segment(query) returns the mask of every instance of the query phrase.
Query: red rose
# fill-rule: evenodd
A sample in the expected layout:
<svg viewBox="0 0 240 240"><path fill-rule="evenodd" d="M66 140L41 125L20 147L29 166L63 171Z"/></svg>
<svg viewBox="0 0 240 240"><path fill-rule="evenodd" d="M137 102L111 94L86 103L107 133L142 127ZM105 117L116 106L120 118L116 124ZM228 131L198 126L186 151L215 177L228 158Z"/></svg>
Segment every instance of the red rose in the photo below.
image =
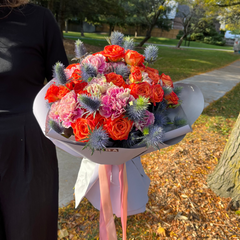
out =
<svg viewBox="0 0 240 240"><path fill-rule="evenodd" d="M71 128L72 126L75 137L75 140L81 142L86 142L89 140L82 140L89 136L89 128L93 131L95 127L94 122L91 120L83 118L79 118L74 122L76 123L71 123Z"/></svg>
<svg viewBox="0 0 240 240"><path fill-rule="evenodd" d="M164 92L162 88L159 84L155 84L157 85L152 85L152 94L150 98L150 100L155 106L156 104L156 102L161 102L163 100Z"/></svg>
<svg viewBox="0 0 240 240"><path fill-rule="evenodd" d="M55 85L55 83L51 85L48 89L45 96L45 100L48 100L49 103L54 102L58 100L59 100L58 94L59 92L59 87Z"/></svg>
<svg viewBox="0 0 240 240"><path fill-rule="evenodd" d="M136 83L131 84L130 87L131 91L130 94L134 96L136 98L138 98L139 95L143 96L147 98L150 98L152 94L151 86L150 84L146 82L141 82L143 83L134 84Z"/></svg>
<svg viewBox="0 0 240 240"><path fill-rule="evenodd" d="M59 86L59 91L57 96L58 96L59 99L63 98L66 94L70 92L70 91L66 86L62 85Z"/></svg>
<svg viewBox="0 0 240 240"><path fill-rule="evenodd" d="M145 57L136 51L131 50L127 50L127 52L125 54L125 62L128 64L132 66L142 65L144 61Z"/></svg>
<svg viewBox="0 0 240 240"><path fill-rule="evenodd" d="M129 77L131 83L135 83L140 82L142 81L142 77L141 68L136 66L132 66L131 69L131 73Z"/></svg>
<svg viewBox="0 0 240 240"><path fill-rule="evenodd" d="M160 78L159 73L157 69L149 68L151 67L146 67L146 69L144 70L147 74L148 72L148 76L153 82L155 84L159 83Z"/></svg>
<svg viewBox="0 0 240 240"><path fill-rule="evenodd" d="M165 86L172 87L173 89L173 83L169 75L165 75L163 72L160 77L162 81L164 87Z"/></svg>
<svg viewBox="0 0 240 240"><path fill-rule="evenodd" d="M66 69L70 69L74 67L78 67L76 66L80 64L78 63L73 63L75 64L71 64L66 67Z"/></svg>
<svg viewBox="0 0 240 240"><path fill-rule="evenodd" d="M131 131L133 124L133 122L126 118L124 118L121 116L113 120L112 119L108 119L106 127L108 132L110 136L113 140L127 140L129 135L130 130Z"/></svg>
<svg viewBox="0 0 240 240"><path fill-rule="evenodd" d="M83 90L88 84L89 83L83 82L79 82L75 84L74 89L74 90L76 94L80 94Z"/></svg>
<svg viewBox="0 0 240 240"><path fill-rule="evenodd" d="M173 104L174 105L178 104L179 99L177 95L172 91L171 93L163 97L166 99L168 104Z"/></svg>
<svg viewBox="0 0 240 240"><path fill-rule="evenodd" d="M111 82L115 85L119 87L124 86L125 84L125 82L122 76L117 74L113 72L110 73L105 75L107 82L111 83L109 82Z"/></svg>
<svg viewBox="0 0 240 240"><path fill-rule="evenodd" d="M105 46L103 53L104 56L108 58L108 60L113 61L111 62L116 62L120 61L124 58L125 54L124 48L121 47L117 45L107 45L109 46Z"/></svg>

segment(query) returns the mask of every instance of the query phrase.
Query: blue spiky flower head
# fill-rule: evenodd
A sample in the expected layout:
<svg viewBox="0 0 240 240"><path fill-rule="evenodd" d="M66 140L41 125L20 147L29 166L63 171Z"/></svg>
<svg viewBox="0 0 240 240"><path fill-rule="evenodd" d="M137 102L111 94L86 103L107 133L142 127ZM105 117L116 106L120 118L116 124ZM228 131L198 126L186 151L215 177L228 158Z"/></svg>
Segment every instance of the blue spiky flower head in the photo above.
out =
<svg viewBox="0 0 240 240"><path fill-rule="evenodd" d="M97 128L95 128L92 132L90 128L89 129L89 134L88 138L86 138L88 141L84 148L84 149L88 147L92 150L92 155L95 150L104 150L107 146L109 143L109 137L106 131L101 127Z"/></svg>
<svg viewBox="0 0 240 240"><path fill-rule="evenodd" d="M88 81L90 80L88 79L92 79L92 78L97 76L97 69L90 63L84 63L86 64L82 64L81 67L81 75L83 80L87 82Z"/></svg>
<svg viewBox="0 0 240 240"><path fill-rule="evenodd" d="M178 128L183 126L187 124L187 123L186 119L176 116L175 117L173 123L176 128Z"/></svg>
<svg viewBox="0 0 240 240"><path fill-rule="evenodd" d="M145 114L145 112L150 104L148 98L145 97L140 95L138 99L135 100L130 102L128 106L127 104L126 115L130 120L135 121L139 121L144 118Z"/></svg>
<svg viewBox="0 0 240 240"><path fill-rule="evenodd" d="M75 57L78 59L84 56L87 52L87 51L82 41L78 39L79 40L75 41Z"/></svg>
<svg viewBox="0 0 240 240"><path fill-rule="evenodd" d="M157 60L158 54L158 49L157 47L153 45L150 45L146 47L144 51L145 61L149 62L147 63L152 63Z"/></svg>
<svg viewBox="0 0 240 240"><path fill-rule="evenodd" d="M60 62L58 62L54 65L53 70L53 75L55 79L56 79L58 83L63 84L65 84L67 80L67 78L64 70L65 68L63 64Z"/></svg>
<svg viewBox="0 0 240 240"><path fill-rule="evenodd" d="M59 123L53 120L49 120L48 125L49 123L50 128L51 128L56 132L60 134L62 134L64 130L64 127Z"/></svg>
<svg viewBox="0 0 240 240"><path fill-rule="evenodd" d="M182 86L174 86L174 89L173 90L176 95L179 95L181 92L183 88Z"/></svg>
<svg viewBox="0 0 240 240"><path fill-rule="evenodd" d="M117 45L122 46L123 44L123 42L124 34L121 33L117 31L115 31L111 33L110 39L111 45Z"/></svg>
<svg viewBox="0 0 240 240"><path fill-rule="evenodd" d="M164 95L166 95L170 94L173 90L171 87L167 86L163 86L162 88L164 92Z"/></svg>
<svg viewBox="0 0 240 240"><path fill-rule="evenodd" d="M86 109L88 113L91 113L89 114L96 112L99 108L101 104L100 100L98 98L94 97L87 96L86 94L82 94L78 96L78 100L82 108Z"/></svg>
<svg viewBox="0 0 240 240"><path fill-rule="evenodd" d="M116 66L115 71L116 74L120 75L125 79L127 79L130 73L130 69L125 65L124 64L120 64Z"/></svg>
<svg viewBox="0 0 240 240"><path fill-rule="evenodd" d="M164 133L162 127L155 125L151 125L143 129L143 132L144 136L142 138L142 142L140 143L145 143L147 147L153 147L159 149L158 145L163 143L163 137Z"/></svg>
<svg viewBox="0 0 240 240"><path fill-rule="evenodd" d="M128 38L127 36L124 40L123 48L127 51L128 50L134 50L134 39L128 36Z"/></svg>
<svg viewBox="0 0 240 240"><path fill-rule="evenodd" d="M163 127L167 125L168 125L169 121L170 122L169 118L165 115L165 113L158 111L157 110L154 114L155 120L154 124L159 125L157 126Z"/></svg>

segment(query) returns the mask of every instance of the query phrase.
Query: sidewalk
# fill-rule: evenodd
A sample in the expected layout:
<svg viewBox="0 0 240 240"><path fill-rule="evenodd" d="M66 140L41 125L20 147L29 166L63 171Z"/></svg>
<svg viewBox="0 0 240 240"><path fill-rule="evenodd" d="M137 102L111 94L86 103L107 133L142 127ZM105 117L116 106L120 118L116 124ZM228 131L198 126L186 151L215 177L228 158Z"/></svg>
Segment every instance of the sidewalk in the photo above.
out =
<svg viewBox="0 0 240 240"><path fill-rule="evenodd" d="M225 93L229 91L240 82L240 60L220 69L209 72L185 79L177 82L188 83L192 83L198 86L201 90L204 96L205 102L205 108L210 103L222 97ZM67 205L73 198L73 190L79 169L81 161L81 159L74 157L67 153L59 149L57 149L58 158L59 162L59 206Z"/></svg>

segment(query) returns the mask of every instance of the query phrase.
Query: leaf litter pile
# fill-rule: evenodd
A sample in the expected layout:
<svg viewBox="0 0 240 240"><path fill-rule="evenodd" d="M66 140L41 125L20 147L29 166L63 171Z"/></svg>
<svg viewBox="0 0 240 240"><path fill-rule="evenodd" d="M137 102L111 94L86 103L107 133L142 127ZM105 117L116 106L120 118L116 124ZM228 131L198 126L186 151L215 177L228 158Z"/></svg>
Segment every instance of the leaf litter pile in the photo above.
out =
<svg viewBox="0 0 240 240"><path fill-rule="evenodd" d="M232 211L229 205L230 199L217 197L207 186L207 176L215 167L220 158L233 126L240 111L236 107L240 99L240 83L234 89L229 92L223 97L206 108L202 114L193 126L193 132L188 134L181 142L169 148L153 152L142 157L142 163L145 171L151 181L148 194L149 200L144 213L128 217L127 224L127 239L170 239L240 239L240 211ZM94 208L85 197L76 210L74 207L74 200L67 206L59 209L59 239L85 240L95 239L99 239L99 211ZM116 228L119 240L122 237L121 222L120 218L115 218Z"/></svg>

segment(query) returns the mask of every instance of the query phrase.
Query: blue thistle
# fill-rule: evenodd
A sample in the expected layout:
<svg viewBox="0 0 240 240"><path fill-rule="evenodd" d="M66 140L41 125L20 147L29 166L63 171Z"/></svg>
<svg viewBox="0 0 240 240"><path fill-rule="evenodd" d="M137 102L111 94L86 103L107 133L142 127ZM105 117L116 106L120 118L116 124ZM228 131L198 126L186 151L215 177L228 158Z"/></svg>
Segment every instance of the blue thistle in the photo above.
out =
<svg viewBox="0 0 240 240"><path fill-rule="evenodd" d="M90 128L89 129L89 135L87 139L88 141L84 148L83 149L87 148L88 146L92 151L92 155L95 149L96 150L101 150L105 149L109 142L109 137L106 131L101 127L97 128L99 129L95 128L92 132Z"/></svg>
<svg viewBox="0 0 240 240"><path fill-rule="evenodd" d="M51 128L58 133L61 134L64 132L64 127L60 124L52 120L49 120L49 124L50 128Z"/></svg>
<svg viewBox="0 0 240 240"><path fill-rule="evenodd" d="M129 134L129 136L127 140L124 140L120 141L121 143L120 147L127 148L129 148L141 142L140 136L141 138L142 134L140 130L133 130L135 131L131 131Z"/></svg>
<svg viewBox="0 0 240 240"><path fill-rule="evenodd" d="M129 50L134 50L134 40L132 38L128 37L126 37L124 41L123 47L126 51Z"/></svg>
<svg viewBox="0 0 240 240"><path fill-rule="evenodd" d="M155 125L151 125L143 129L143 132L144 136L140 138L142 138L142 143L146 144L147 147L154 147L158 149L159 149L158 144L163 144L163 141L162 143L164 133L162 127Z"/></svg>
<svg viewBox="0 0 240 240"><path fill-rule="evenodd" d="M146 98L140 95L139 98L134 101L130 102L128 106L127 107L126 111L126 115L130 120L134 121L138 121L145 117L145 111L147 110L148 106L150 103L148 102L148 98Z"/></svg>
<svg viewBox="0 0 240 240"><path fill-rule="evenodd" d="M82 64L81 67L81 75L83 80L87 82L90 79L97 76L97 69L91 64L89 63L85 63L87 64Z"/></svg>
<svg viewBox="0 0 240 240"><path fill-rule="evenodd" d="M75 55L77 59L81 58L83 56L87 53L87 51L82 41L78 39L79 40L75 41Z"/></svg>
<svg viewBox="0 0 240 240"><path fill-rule="evenodd" d="M156 124L158 126L163 127L167 125L168 125L169 121L169 119L164 113L160 112L159 113L158 111L154 113L155 120L154 124Z"/></svg>
<svg viewBox="0 0 240 240"><path fill-rule="evenodd" d="M65 84L67 80L67 77L66 77L64 69L65 69L64 65L62 63L58 62L54 65L53 69L54 73L54 79L55 77L57 81L62 84Z"/></svg>
<svg viewBox="0 0 240 240"><path fill-rule="evenodd" d="M110 39L111 44L113 45L117 45L122 46L123 42L124 35L121 33L117 31L113 31L115 32L112 32Z"/></svg>
<svg viewBox="0 0 240 240"><path fill-rule="evenodd" d="M174 119L173 123L176 128L182 127L183 126L187 124L187 121L183 118L177 117L177 115Z"/></svg>
<svg viewBox="0 0 240 240"><path fill-rule="evenodd" d="M155 60L156 62L156 60L158 56L158 49L157 47L153 45L150 45L146 47L144 51L145 60L149 63L153 63Z"/></svg>
<svg viewBox="0 0 240 240"><path fill-rule="evenodd" d="M115 68L115 73L122 76L124 79L128 78L129 74L130 74L130 70L129 69L126 65L121 64L119 65Z"/></svg>
<svg viewBox="0 0 240 240"><path fill-rule="evenodd" d="M101 104L100 100L98 98L94 97L90 97L84 94L78 96L78 100L82 108L86 109L88 113L93 113L98 110Z"/></svg>
<svg viewBox="0 0 240 240"><path fill-rule="evenodd" d="M164 92L164 95L166 95L170 94L173 90L172 88L167 86L163 86L162 88Z"/></svg>
<svg viewBox="0 0 240 240"><path fill-rule="evenodd" d="M175 86L173 90L176 95L179 95L181 92L183 88L184 87L179 86Z"/></svg>

